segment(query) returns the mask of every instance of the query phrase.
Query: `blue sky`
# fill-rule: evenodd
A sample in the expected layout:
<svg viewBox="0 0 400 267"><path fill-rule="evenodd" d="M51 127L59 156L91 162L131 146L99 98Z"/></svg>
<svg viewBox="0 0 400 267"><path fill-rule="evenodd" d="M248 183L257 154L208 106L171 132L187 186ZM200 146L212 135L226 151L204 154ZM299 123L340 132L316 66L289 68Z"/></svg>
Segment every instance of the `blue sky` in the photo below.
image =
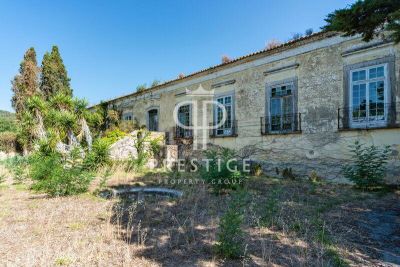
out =
<svg viewBox="0 0 400 267"><path fill-rule="evenodd" d="M222 55L237 57L263 49L267 41L273 39L288 40L294 32L303 32L310 27L317 31L324 23L324 18L330 12L354 2L343 0L315 1L309 0L277 0L273 1L239 0L198 1L194 0L166 1L121 1L77 1L73 0L57 1L25 1L1 0L0 8L0 110L12 110L10 102L11 94L10 81L16 73L25 50L32 46L36 49L39 63L45 51L50 51L52 45L58 45L69 75L75 95L86 99L93 104L106 99L135 91L136 85L145 83L150 84L153 79L166 80L176 78L180 72L187 74L220 63Z"/></svg>

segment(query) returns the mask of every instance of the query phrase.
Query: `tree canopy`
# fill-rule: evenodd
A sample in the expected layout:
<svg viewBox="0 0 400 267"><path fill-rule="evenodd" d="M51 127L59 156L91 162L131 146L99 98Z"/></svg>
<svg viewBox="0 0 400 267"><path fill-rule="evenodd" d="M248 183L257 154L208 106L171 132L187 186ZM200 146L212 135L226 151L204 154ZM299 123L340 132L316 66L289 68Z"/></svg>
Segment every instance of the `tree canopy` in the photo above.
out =
<svg viewBox="0 0 400 267"><path fill-rule="evenodd" d="M25 107L25 103L26 99L32 96L38 92L38 81L39 69L37 65L36 53L33 47L30 47L25 53L22 61L20 64L19 72L12 81L12 90L14 94L11 101L14 109L15 109L17 118L19 118L23 112Z"/></svg>
<svg viewBox="0 0 400 267"><path fill-rule="evenodd" d="M326 19L327 25L322 28L325 30L343 32L345 36L352 36L358 34L362 35L363 40L367 42L378 36L383 35L385 31L387 35L385 37L399 43L400 41L400 0L359 0L347 8L336 10L328 15Z"/></svg>
<svg viewBox="0 0 400 267"><path fill-rule="evenodd" d="M62 93L69 96L72 96L72 90L70 87L70 79L67 74L67 72L57 46L53 46L51 53L46 52L43 58L42 64L42 68L40 88L41 91L44 95L47 100L51 98L51 96L58 93Z"/></svg>

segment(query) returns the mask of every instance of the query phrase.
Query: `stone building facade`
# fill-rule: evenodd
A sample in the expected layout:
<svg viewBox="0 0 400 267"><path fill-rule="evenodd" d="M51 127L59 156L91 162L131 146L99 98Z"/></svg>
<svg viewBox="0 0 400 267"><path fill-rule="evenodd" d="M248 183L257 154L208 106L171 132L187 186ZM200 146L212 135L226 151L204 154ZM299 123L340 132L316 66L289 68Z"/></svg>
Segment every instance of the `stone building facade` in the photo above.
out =
<svg viewBox="0 0 400 267"><path fill-rule="evenodd" d="M343 181L340 171L342 164L349 159L349 145L358 140L367 144L390 145L392 152L387 180L394 182L400 181L400 74L400 46L384 40L375 40L368 43L363 42L360 37L343 37L336 33L322 32L287 43L275 48L258 52L157 86L144 91L108 100L109 107L122 111L122 119L130 120L134 119L154 131L166 132L170 143L178 143L187 138L199 143L205 139L207 143L238 149L248 146L258 147L261 151L252 157L262 163L267 173L276 175L283 168L291 168L296 175L308 175L312 170L322 177ZM179 109L178 116L186 126L201 122L205 118L210 125L218 122L220 110L214 105L201 105L208 100L215 100L226 107L228 120L223 126L211 131L197 130L192 131L177 128L173 116L174 108L182 102L195 99L198 104L195 112L193 105L183 106ZM200 86L209 94L195 95Z"/></svg>

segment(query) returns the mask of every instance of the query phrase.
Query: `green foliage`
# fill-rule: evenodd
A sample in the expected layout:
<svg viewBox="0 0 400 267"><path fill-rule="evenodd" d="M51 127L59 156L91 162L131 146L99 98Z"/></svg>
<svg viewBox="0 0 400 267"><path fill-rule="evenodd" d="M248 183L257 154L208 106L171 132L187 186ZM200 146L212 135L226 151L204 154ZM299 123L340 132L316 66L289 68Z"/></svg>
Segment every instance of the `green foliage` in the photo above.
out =
<svg viewBox="0 0 400 267"><path fill-rule="evenodd" d="M121 115L119 111L112 109L111 109L107 111L107 118L106 116L107 123L107 127L109 128L113 128L118 126L121 118Z"/></svg>
<svg viewBox="0 0 400 267"><path fill-rule="evenodd" d="M394 40L396 43L400 42L400 1L386 0L359 0L347 8L336 10L328 15L326 19L327 25L322 28L325 30L343 32L345 36L352 36L357 34L361 34L364 41L369 41L380 34L384 30L389 31L388 36L389 38Z"/></svg>
<svg viewBox="0 0 400 267"><path fill-rule="evenodd" d="M47 193L51 196L61 196L72 195L82 193L87 191L90 183L93 178L93 174L87 171L84 167L78 151L74 151L69 159L64 159L59 153L53 152L49 154L35 153L31 159L31 176L34 181L32 188L34 190Z"/></svg>
<svg viewBox="0 0 400 267"><path fill-rule="evenodd" d="M316 183L320 181L321 181L321 176L320 178L315 170L314 170L310 173L309 180L310 181L313 183Z"/></svg>
<svg viewBox="0 0 400 267"><path fill-rule="evenodd" d="M136 92L141 92L147 90L147 85L145 84L140 84L142 85L138 85L136 88Z"/></svg>
<svg viewBox="0 0 400 267"><path fill-rule="evenodd" d="M134 138L135 142L134 146L135 146L137 152L137 156L136 158L132 158L128 160L127 167L127 171L142 171L145 166L146 165L151 154L146 146L146 142L147 143L151 140L150 137L150 132L145 129L141 129L136 132L136 136Z"/></svg>
<svg viewBox="0 0 400 267"><path fill-rule="evenodd" d="M287 179L291 179L294 180L296 178L294 174L293 173L292 168L286 168L284 169L283 169L282 173L282 177Z"/></svg>
<svg viewBox="0 0 400 267"><path fill-rule="evenodd" d="M17 147L17 137L16 133L12 132L0 132L0 151L11 152L16 151Z"/></svg>
<svg viewBox="0 0 400 267"><path fill-rule="evenodd" d="M375 186L378 186L382 184L386 169L386 164L388 160L389 156L390 150L389 146L382 148L377 147L373 145L369 146L362 144L358 141L356 141L355 144L350 146L350 150L353 155L353 162L348 164L344 166L343 170L345 177L349 179L355 183L357 187L365 189L369 189Z"/></svg>
<svg viewBox="0 0 400 267"><path fill-rule="evenodd" d="M92 149L86 156L84 160L84 167L90 170L95 170L103 166L109 165L111 160L110 157L110 145L108 141L103 139L96 139L93 144Z"/></svg>
<svg viewBox="0 0 400 267"><path fill-rule="evenodd" d="M262 167L260 163L253 163L252 165L251 163L250 170L250 174L254 176L261 176L263 172Z"/></svg>
<svg viewBox="0 0 400 267"><path fill-rule="evenodd" d="M37 65L36 54L35 50L31 47L25 52L23 60L20 64L19 72L12 81L12 86L13 96L11 101L14 109L15 109L17 118L19 119L21 114L25 111L25 103L26 99L36 94L38 90L38 79L39 69Z"/></svg>
<svg viewBox="0 0 400 267"><path fill-rule="evenodd" d="M127 133L120 130L121 129L115 128L114 129L106 132L104 138L103 136L102 140L110 145L114 144L114 143L123 138L127 136Z"/></svg>
<svg viewBox="0 0 400 267"><path fill-rule="evenodd" d="M72 96L72 90L70 87L70 79L67 74L67 72L57 46L53 46L51 53L46 52L43 58L41 70L42 70L41 76L40 89L44 96L48 100L53 96L58 93L62 93L68 96Z"/></svg>
<svg viewBox="0 0 400 267"><path fill-rule="evenodd" d="M227 148L222 148L220 149L211 149L205 152L206 158L209 160L208 169L206 164L206 166L202 166L201 171L201 176L213 189L214 193L219 193L225 189L235 189L240 188L243 184L245 176L238 170L239 166L237 161L229 161L236 158L236 154L235 151Z"/></svg>
<svg viewBox="0 0 400 267"><path fill-rule="evenodd" d="M101 177L99 185L96 191L99 192L105 189L106 187L107 181L111 175L111 168L107 168Z"/></svg>
<svg viewBox="0 0 400 267"><path fill-rule="evenodd" d="M270 227L276 223L275 217L279 210L279 198L278 198L281 193L281 188L276 188L278 189L273 189L267 196L267 198L265 202L265 205L261 206L260 215L261 213L260 220L260 225L263 226Z"/></svg>
<svg viewBox="0 0 400 267"><path fill-rule="evenodd" d="M16 119L15 114L5 111L0 111L0 133L3 132L17 132L17 130Z"/></svg>
<svg viewBox="0 0 400 267"><path fill-rule="evenodd" d="M247 195L245 191L239 190L241 191L236 191L231 200L228 208L224 215L221 217L219 225L219 231L217 235L217 243L215 247L217 253L222 256L228 258L238 258L243 255L244 245L243 246L244 233L241 227L243 223L244 219L244 209L246 202Z"/></svg>
<svg viewBox="0 0 400 267"><path fill-rule="evenodd" d="M162 146L163 137L161 135L159 138L155 138L153 139L149 138L149 147L151 155L152 156L156 158L158 158L160 154Z"/></svg>
<svg viewBox="0 0 400 267"><path fill-rule="evenodd" d="M154 79L153 82L152 82L150 87L152 88L153 87L157 86L161 84L161 81L156 79Z"/></svg>
<svg viewBox="0 0 400 267"><path fill-rule="evenodd" d="M130 133L137 129L139 129L139 126L137 120L130 120L132 121L126 120L122 120L118 125L118 129L126 133Z"/></svg>
<svg viewBox="0 0 400 267"><path fill-rule="evenodd" d="M5 165L6 167L13 176L15 184L16 183L20 183L27 179L29 175L28 167L29 167L29 157L15 156L10 158L9 158L5 161Z"/></svg>

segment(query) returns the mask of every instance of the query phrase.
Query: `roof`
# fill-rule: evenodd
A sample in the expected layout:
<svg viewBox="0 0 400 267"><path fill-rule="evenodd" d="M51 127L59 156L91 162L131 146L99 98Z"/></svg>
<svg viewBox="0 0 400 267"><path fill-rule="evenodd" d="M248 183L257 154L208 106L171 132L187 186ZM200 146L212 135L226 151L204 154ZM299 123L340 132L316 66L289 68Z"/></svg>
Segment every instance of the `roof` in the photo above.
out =
<svg viewBox="0 0 400 267"><path fill-rule="evenodd" d="M170 85L195 78L200 76L205 75L211 72L215 72L225 68L241 64L250 61L266 56L278 53L309 43L321 40L327 38L332 37L337 35L338 33L334 32L322 31L317 33L316 33L303 37L293 40L291 40L275 47L269 49L265 49L249 54L239 57L228 62L215 65L205 69L203 69L185 76L170 80L153 87L147 89L139 92L135 92L117 97L104 101L105 102L109 102L128 97L133 96L137 96L153 92L166 87Z"/></svg>

